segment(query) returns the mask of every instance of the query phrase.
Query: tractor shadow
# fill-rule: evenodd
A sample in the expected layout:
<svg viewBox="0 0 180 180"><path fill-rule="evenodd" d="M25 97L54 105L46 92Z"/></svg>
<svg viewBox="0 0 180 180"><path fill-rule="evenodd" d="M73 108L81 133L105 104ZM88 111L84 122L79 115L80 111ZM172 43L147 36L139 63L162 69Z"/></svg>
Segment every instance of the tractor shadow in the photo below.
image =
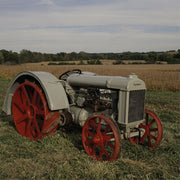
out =
<svg viewBox="0 0 180 180"><path fill-rule="evenodd" d="M57 132L59 131L60 134L64 136L64 137L69 139L72 144L79 150L84 150L84 148L82 142L81 136L82 128L79 126L73 123L72 123L66 127L58 127ZM7 125L13 127L13 129L17 131L17 130L14 123L13 119L11 115L9 116L4 113L5 112L0 112L0 121L7 123Z"/></svg>
<svg viewBox="0 0 180 180"><path fill-rule="evenodd" d="M72 123L66 127L59 127L58 130L59 131L64 134L65 137L69 139L72 144L79 150L82 151L80 150L84 150L84 146L83 148L81 133L82 133L82 127L79 126L73 123Z"/></svg>
<svg viewBox="0 0 180 180"><path fill-rule="evenodd" d="M8 125L14 127L12 128L16 129L13 119L11 115L7 115L3 112L1 112L0 115L0 119L3 123L4 122L8 123Z"/></svg>

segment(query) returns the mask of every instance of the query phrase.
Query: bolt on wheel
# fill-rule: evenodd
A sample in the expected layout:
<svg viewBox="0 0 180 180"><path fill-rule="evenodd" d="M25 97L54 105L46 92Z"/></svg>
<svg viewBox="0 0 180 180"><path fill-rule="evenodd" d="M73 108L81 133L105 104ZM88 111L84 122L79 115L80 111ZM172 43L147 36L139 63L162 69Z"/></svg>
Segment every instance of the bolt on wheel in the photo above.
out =
<svg viewBox="0 0 180 180"><path fill-rule="evenodd" d="M130 142L135 145L136 144L139 142L140 142L140 144L149 146L150 148L154 149L160 142L161 141L163 132L161 123L159 119L156 115L156 114L151 111L147 110L145 110L145 123L141 123L139 126L139 128L145 129L143 130L145 131L143 135L139 140L139 137L133 137L129 138Z"/></svg>
<svg viewBox="0 0 180 180"><path fill-rule="evenodd" d="M43 136L46 136L55 131L57 127L56 119L60 116L58 111L52 113L49 109L48 109L46 100L44 95L40 87L39 88L36 84L29 82L25 82L21 84L20 84L15 91L12 101L12 114L14 122L18 132L23 136L24 136L33 140L35 140L39 139Z"/></svg>
<svg viewBox="0 0 180 180"><path fill-rule="evenodd" d="M107 118L103 115L94 115L96 116L91 116L86 122L83 127L82 134L82 141L84 148L86 152L90 157L95 158L100 161L110 161L114 160L118 157L120 150L120 142L121 142L119 129L116 123L110 119Z"/></svg>

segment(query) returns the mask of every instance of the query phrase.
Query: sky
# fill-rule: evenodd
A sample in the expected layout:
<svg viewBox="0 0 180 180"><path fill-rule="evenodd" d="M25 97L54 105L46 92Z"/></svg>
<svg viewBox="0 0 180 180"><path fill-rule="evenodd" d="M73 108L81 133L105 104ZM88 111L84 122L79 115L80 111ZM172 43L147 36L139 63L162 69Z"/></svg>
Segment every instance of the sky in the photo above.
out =
<svg viewBox="0 0 180 180"><path fill-rule="evenodd" d="M23 49L27 49L32 51L48 53L68 52L78 52L82 51L89 52L114 52L114 53L127 51L136 52L163 51L180 49L180 0L0 0L0 49L13 50L11 51L19 52Z"/></svg>

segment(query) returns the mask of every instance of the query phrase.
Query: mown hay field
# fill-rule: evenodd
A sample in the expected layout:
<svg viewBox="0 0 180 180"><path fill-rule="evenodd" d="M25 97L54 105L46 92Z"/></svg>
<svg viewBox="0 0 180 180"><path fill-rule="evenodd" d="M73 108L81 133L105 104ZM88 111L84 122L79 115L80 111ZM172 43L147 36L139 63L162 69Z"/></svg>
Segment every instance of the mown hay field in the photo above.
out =
<svg viewBox="0 0 180 180"><path fill-rule="evenodd" d="M48 65L48 63L26 64L10 66L0 65L0 165L0 179L98 179L173 179L179 179L180 169L180 65L113 65L108 60L101 65ZM44 138L38 141L31 141L21 136L16 129L12 117L5 115L2 111L3 102L11 79L18 73L22 71L46 71L52 73L57 77L62 73L68 70L76 68L80 69L83 71L91 71L102 75L127 76L131 73L135 73L146 82L147 90L158 90L156 91L147 91L145 108L154 111L161 120L163 128L163 137L161 142L155 150L150 150L146 147L139 145L134 146L127 140L122 140L121 145L121 152L119 158L115 161L111 163L107 162L102 163L92 159L86 154L81 141L81 128L73 125L67 129L61 128L52 135Z"/></svg>
<svg viewBox="0 0 180 180"><path fill-rule="evenodd" d="M148 90L158 90L160 89L164 91L180 91L180 66L179 64L171 65L166 64L140 65L112 65L112 61L103 60L103 65L48 65L48 63L47 62L43 63L28 63L26 64L9 66L5 65L0 65L0 77L7 79L11 79L18 73L22 71L45 71L49 72L53 74L57 77L62 73L68 70L75 69L80 69L83 71L89 71L94 72L100 75L124 76L128 76L129 74L134 73L140 78L145 81Z"/></svg>
<svg viewBox="0 0 180 180"><path fill-rule="evenodd" d="M180 91L175 92L153 91L147 91L146 96L146 109L154 110L161 120L163 128L163 137L159 146L157 146L155 150L151 150L146 147L139 145L134 146L127 140L122 140L121 145L121 152L119 158L115 161L111 163L107 162L102 162L102 163L92 159L86 154L81 141L81 128L72 125L69 129L60 128L54 135L45 137L38 141L31 141L21 136L16 129L12 118L2 113L2 106L10 80L0 78L0 165L0 179L79 179L111 179L147 179L145 180L154 179L179 179L180 169Z"/></svg>

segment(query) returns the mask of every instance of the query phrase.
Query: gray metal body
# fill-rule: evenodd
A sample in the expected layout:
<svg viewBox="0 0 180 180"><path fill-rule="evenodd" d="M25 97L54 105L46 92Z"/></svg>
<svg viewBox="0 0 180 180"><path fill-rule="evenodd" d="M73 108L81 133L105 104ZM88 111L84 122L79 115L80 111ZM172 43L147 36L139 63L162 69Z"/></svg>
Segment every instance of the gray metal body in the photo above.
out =
<svg viewBox="0 0 180 180"><path fill-rule="evenodd" d="M117 118L114 118L113 117L113 111L110 115L111 117L117 121L123 127L129 128L132 127L139 125L144 119L144 110L145 90L146 88L145 83L134 74L129 75L128 77L114 76L101 76L91 73L87 73L85 72L81 74L74 74L70 75L67 79L67 83L73 88L91 88L108 89L117 93L117 102L113 102L117 107L113 108L117 110L118 116Z"/></svg>
<svg viewBox="0 0 180 180"><path fill-rule="evenodd" d="M146 89L144 81L140 80L135 74L132 74L127 77L115 76L101 76L94 74L87 73L84 73L80 74L75 74L69 75L71 76L67 78L67 82L72 86L87 87L92 87L106 89L117 89L122 91L126 91L139 90Z"/></svg>
<svg viewBox="0 0 180 180"><path fill-rule="evenodd" d="M21 82L25 80L25 81L29 81L38 83L44 91L49 108L52 111L56 110L65 109L69 108L69 103L65 92L60 80L59 80L54 76L51 74L47 72L38 72L30 71L27 71L19 73L13 80L12 80L8 90L7 93L4 103L3 107L3 111L8 115L11 115L11 104L13 95L16 89Z"/></svg>

